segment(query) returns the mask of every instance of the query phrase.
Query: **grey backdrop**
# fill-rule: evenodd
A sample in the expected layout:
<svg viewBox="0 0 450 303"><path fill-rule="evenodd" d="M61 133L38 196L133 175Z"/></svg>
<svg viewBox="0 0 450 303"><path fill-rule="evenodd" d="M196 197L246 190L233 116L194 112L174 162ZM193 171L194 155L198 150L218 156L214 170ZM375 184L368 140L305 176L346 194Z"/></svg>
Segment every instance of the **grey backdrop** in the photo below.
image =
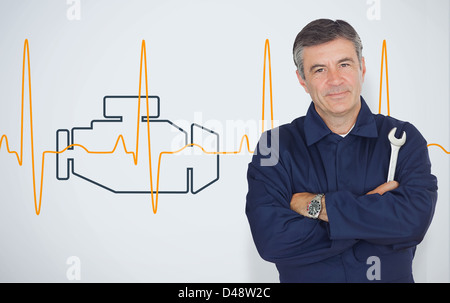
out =
<svg viewBox="0 0 450 303"><path fill-rule="evenodd" d="M251 127L259 124L261 114L264 44L267 38L270 42L273 85L274 115L277 124L287 123L306 112L310 100L298 83L291 55L292 42L299 30L311 20L322 17L347 20L357 29L363 41L367 70L363 95L374 113L378 108L382 40L387 40L391 116L412 122L430 143L438 143L450 150L449 113L449 1L445 0L240 1L129 1L83 0L78 1L52 0L0 0L0 136L7 135L11 149L20 150L20 136L22 60L24 41L28 38L30 49L34 136L37 183L39 188L42 152L55 149L56 130L89 125L91 120L102 118L102 100L105 95L138 95L141 42L146 42L150 94L161 97L161 115L188 130L192 121L216 129L221 135L221 151L237 150L242 134L249 133L251 149L256 144L259 132ZM0 281L62 282L67 281L98 282L278 282L275 265L263 261L256 252L245 215L246 169L251 156L245 149L239 154L220 156L220 180L198 194L160 195L157 214L153 213L150 195L117 195L77 178L61 181L55 178L55 155L46 155L42 208L39 217L34 209L29 118L29 109L25 106L24 149L23 165L19 166L14 156L7 153L4 141L0 151ZM450 156L437 147L430 147L430 157L439 182L439 198L435 217L424 241L418 248L414 265L414 275L418 282L450 282L449 187ZM123 153L118 153L109 165L101 166L101 174L113 174L116 161L130 161ZM115 143L98 138L98 142L105 151ZM386 87L383 86L383 113L386 113ZM137 180L149 176L136 174ZM265 99L268 105L268 82Z"/></svg>

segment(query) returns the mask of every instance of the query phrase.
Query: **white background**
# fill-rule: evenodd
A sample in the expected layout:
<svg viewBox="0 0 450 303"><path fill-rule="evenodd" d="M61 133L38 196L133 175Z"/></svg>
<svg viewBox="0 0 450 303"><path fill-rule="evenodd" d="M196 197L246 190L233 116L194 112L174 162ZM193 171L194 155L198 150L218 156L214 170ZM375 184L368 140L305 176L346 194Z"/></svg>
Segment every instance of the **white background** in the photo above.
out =
<svg viewBox="0 0 450 303"><path fill-rule="evenodd" d="M42 151L55 149L56 130L89 125L91 120L102 118L103 95L138 95L141 40L146 41L150 94L161 97L161 117L180 122L186 130L191 122L207 125L221 124L221 151L236 150L246 129L226 130L227 121L260 121L261 113L264 44L266 39L270 40L273 84L274 117L278 124L287 123L306 113L310 99L298 83L292 58L292 45L296 35L306 24L317 18L344 19L354 26L362 38L367 69L363 95L374 113L378 111L382 39L387 40L391 116L414 123L429 143L438 143L449 150L449 1L380 0L379 19L370 14L375 2L362 0L272 1L131 1L80 0L79 20L69 20L67 13L74 5L63 0L30 1L0 0L0 135L7 134L11 149L20 150L21 81L23 46L25 38L30 42L34 136L37 183L39 187ZM75 177L63 182L55 178L55 155L46 156L42 211L38 217L34 207L28 106L25 110L24 147L24 163L21 167L2 143L0 154L0 281L40 281L61 282L68 281L68 257L75 256L80 260L81 282L278 282L278 276L274 265L263 261L256 252L244 212L247 188L246 171L251 155L244 149L241 154L220 156L220 180L196 195L160 195L157 214L153 214L150 195L116 195ZM432 168L439 181L439 198L434 219L423 243L419 245L414 263L414 275L417 282L449 282L449 214L449 182L450 156L434 146L429 148ZM250 148L254 148L260 134L252 132L250 136ZM386 107L385 84L383 90L383 114ZM105 174L114 167L104 167ZM105 150L113 144L107 141Z"/></svg>

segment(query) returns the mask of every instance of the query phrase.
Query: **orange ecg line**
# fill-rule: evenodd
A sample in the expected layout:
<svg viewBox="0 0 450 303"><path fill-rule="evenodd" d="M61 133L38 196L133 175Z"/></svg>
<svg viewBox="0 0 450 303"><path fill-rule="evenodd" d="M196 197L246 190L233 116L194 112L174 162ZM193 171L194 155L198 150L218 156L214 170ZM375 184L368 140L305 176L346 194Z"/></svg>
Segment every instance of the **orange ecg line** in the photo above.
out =
<svg viewBox="0 0 450 303"><path fill-rule="evenodd" d="M269 41L270 40L266 39L265 45L264 56L263 75L262 108L262 132L264 132L265 107L265 94L266 72L266 54L268 59L269 77L270 101L271 123L271 128L275 127L274 126L273 123L274 119L273 114L273 107L272 86L272 76L271 69L270 48ZM248 144L248 139L247 142Z"/></svg>
<svg viewBox="0 0 450 303"><path fill-rule="evenodd" d="M384 61L385 63L386 87L387 112L387 115L390 116L389 90L388 72L387 53L386 40L383 40L382 49L381 64L380 83L379 104L379 108L378 113L381 114L382 94L383 73ZM450 151L447 151L444 147L437 143L431 143L427 145L428 147L435 146L441 148L446 154L450 154Z"/></svg>
<svg viewBox="0 0 450 303"><path fill-rule="evenodd" d="M31 154L34 203L36 215L39 215L41 211L44 177L45 157L48 154L61 154L73 147L79 147L89 154L113 154L121 142L124 149L125 153L133 155L133 161L136 166L138 162L140 123L141 93L142 87L142 72L144 68L146 98L147 126L147 140L149 163L150 186L151 190L152 210L156 214L158 206L160 172L162 156L166 154L176 154L188 147L198 147L206 154L237 154L241 152L244 141L246 141L248 153L254 153L250 149L248 136L244 135L241 140L239 150L235 151L215 152L206 151L203 147L197 144L189 144L176 151L164 151L159 154L157 172L157 181L155 194L153 188L153 181L151 149L148 92L147 62L145 40L142 41L141 48L138 101L136 141L135 153L127 149L123 135L119 135L112 150L108 151L92 151L80 144L72 144L60 151L54 151L50 150L42 152L39 198L37 197L34 148L34 136L32 107L30 53L28 40L25 39L23 52L22 73L21 116L21 127L20 152L14 151L10 149L9 141L7 135L2 135L0 139L0 150L4 141L8 152L15 155L20 167L23 163L23 153L25 90L25 74L27 69L28 75L29 108L31 147ZM266 53L268 57L269 71L270 98L271 118L273 128L272 78L271 73L270 52L269 41L266 39L264 55L263 86L263 105L262 120L264 120L265 85L266 65Z"/></svg>
<svg viewBox="0 0 450 303"><path fill-rule="evenodd" d="M123 135L119 135L112 150L106 151L92 151L80 144L72 144L60 151L44 151L42 155L39 194L39 199L36 188L37 181L36 174L33 120L32 107L30 53L28 40L25 39L23 52L22 73L21 112L21 121L20 152L11 150L7 135L2 135L0 139L0 151L4 141L8 153L15 155L19 166L23 165L24 116L25 100L25 74L28 73L28 82L30 127L32 174L35 212L38 216L41 211L44 178L45 156L48 154L61 154L73 147L79 147L89 154L114 154L121 141L125 154L132 154L134 165L138 164L140 122L139 115L140 117L142 81L142 71L144 70L145 82L147 121L147 144L148 148L150 184L152 204L152 211L156 214L158 206L160 173L162 158L163 155L179 153L188 147L196 147L201 149L203 153L207 154L220 155L237 154L242 152L244 142L246 143L248 152L253 153L250 149L248 136L244 135L241 139L240 146L237 151L231 151L213 152L207 151L201 146L194 143L186 145L180 149L175 151L164 151L159 154L157 167L156 190L153 190L153 181L151 149L148 92L148 85L147 62L145 40L142 41L140 63L138 104L137 119L136 143L135 152L131 151L127 149ZM265 41L264 57L263 78L262 109L262 131L264 131L265 105L266 63L268 63L269 79L270 104L271 118L271 126L273 129L273 108L272 85L270 50L269 39ZM383 40L381 64L379 108L379 114L381 111L381 103L383 76L383 69L385 64L386 72L387 114L390 115L388 76L387 51L386 40ZM432 143L427 146L436 146L442 149L445 153L450 154L445 148L436 143Z"/></svg>

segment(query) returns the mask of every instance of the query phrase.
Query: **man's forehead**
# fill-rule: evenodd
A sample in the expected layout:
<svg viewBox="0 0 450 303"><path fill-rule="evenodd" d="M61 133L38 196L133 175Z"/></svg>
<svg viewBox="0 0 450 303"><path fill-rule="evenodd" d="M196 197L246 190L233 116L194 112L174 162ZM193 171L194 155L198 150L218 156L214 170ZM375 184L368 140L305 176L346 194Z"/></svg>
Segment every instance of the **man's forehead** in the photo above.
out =
<svg viewBox="0 0 450 303"><path fill-rule="evenodd" d="M318 63L317 60L322 61L339 61L345 58L357 58L356 50L353 43L349 40L342 38L338 38L331 41L324 43L312 46L308 46L304 48L303 55L303 59L305 64L314 64Z"/></svg>

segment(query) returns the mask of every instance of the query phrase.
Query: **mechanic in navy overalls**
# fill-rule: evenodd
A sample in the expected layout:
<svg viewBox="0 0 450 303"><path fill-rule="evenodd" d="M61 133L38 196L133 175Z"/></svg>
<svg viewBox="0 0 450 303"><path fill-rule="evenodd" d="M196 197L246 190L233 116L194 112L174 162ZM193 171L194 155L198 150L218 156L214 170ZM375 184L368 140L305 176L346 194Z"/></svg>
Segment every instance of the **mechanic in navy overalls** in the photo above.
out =
<svg viewBox="0 0 450 303"><path fill-rule="evenodd" d="M372 114L364 100L360 95L366 70L360 38L351 25L341 20L318 19L308 24L296 37L293 52L300 84L311 97L312 102L306 115L278 128L263 133L248 169L249 190L247 195L246 212L256 247L262 258L276 264L281 282L413 282L412 265L416 247L423 239L433 217L437 196L437 180L432 174L426 141L414 126L388 116ZM399 150L395 171L395 181L387 182L386 178L390 164L391 144L388 135L394 127L396 139L407 135L406 140ZM378 268L369 268L377 262Z"/></svg>

